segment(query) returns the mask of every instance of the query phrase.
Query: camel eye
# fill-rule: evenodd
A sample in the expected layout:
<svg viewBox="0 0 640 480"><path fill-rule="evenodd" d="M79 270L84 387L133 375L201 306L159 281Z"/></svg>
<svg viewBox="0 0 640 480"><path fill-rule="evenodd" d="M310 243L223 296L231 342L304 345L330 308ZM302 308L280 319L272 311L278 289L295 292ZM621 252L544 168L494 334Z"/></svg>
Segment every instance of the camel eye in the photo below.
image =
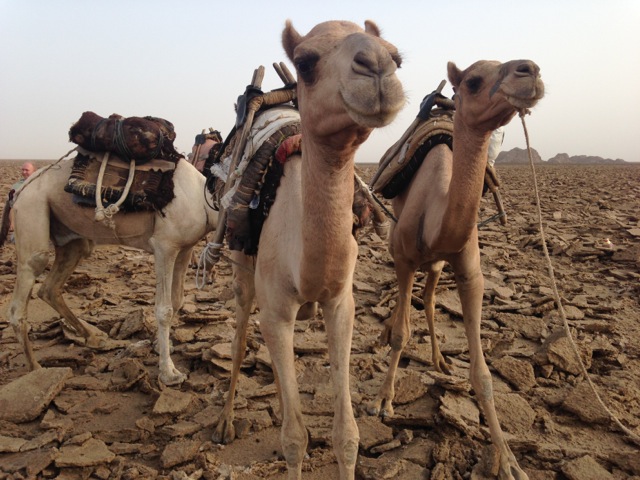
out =
<svg viewBox="0 0 640 480"><path fill-rule="evenodd" d="M478 91L481 87L483 83L483 81L482 77L476 76L472 77L465 81L465 83L471 94L472 93L477 93Z"/></svg>
<svg viewBox="0 0 640 480"><path fill-rule="evenodd" d="M311 83L314 81L314 77L315 67L318 61L319 57L317 54L309 54L296 59L295 64L296 69L302 78L305 83Z"/></svg>

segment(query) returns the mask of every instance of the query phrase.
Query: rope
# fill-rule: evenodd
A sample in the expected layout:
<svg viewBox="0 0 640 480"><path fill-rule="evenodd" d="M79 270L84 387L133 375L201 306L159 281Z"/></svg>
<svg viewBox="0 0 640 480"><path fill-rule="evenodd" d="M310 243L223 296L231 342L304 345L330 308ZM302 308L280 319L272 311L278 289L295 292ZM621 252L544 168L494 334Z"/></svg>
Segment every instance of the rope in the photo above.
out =
<svg viewBox="0 0 640 480"><path fill-rule="evenodd" d="M528 110L522 109L519 114L523 126L526 142L530 166L531 166L538 218L543 251L547 262L548 273L551 281L554 297L562 320L565 333L570 342L573 351L577 359L584 377L593 391L600 406L606 411L610 418L629 438L635 444L640 445L640 437L623 425L613 412L606 406L598 393L594 384L580 356L578 349L572 336L559 293L550 256L547 247L545 234L543 226L541 206L535 170L530 146L528 133L524 118Z"/></svg>
<svg viewBox="0 0 640 480"><path fill-rule="evenodd" d="M223 243L212 242L208 242L201 253L197 266L196 275L196 287L200 290L206 286L207 274L207 266L213 267L222 258L224 259L229 263L243 269L251 274L255 273L254 269L248 268L240 263L236 262L226 255L222 254L221 250L224 245Z"/></svg>
<svg viewBox="0 0 640 480"><path fill-rule="evenodd" d="M100 169L96 187L96 198L95 221L101 221L110 228L115 230L115 224L111 218L119 211L120 207L124 202L129 193L135 174L135 159L130 160L129 172L126 184L120 197L115 203L109 205L105 208L102 203L101 194L103 177L107 166L109 156L109 152L105 152Z"/></svg>

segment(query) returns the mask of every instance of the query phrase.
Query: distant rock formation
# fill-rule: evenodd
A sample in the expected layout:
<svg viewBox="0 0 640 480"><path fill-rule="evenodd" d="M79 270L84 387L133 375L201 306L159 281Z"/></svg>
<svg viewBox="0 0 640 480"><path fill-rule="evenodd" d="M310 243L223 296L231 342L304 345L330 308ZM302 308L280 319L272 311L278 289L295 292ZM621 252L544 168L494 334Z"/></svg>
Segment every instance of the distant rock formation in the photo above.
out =
<svg viewBox="0 0 640 480"><path fill-rule="evenodd" d="M536 150L532 148L532 155L534 163L543 163L559 165L562 164L566 165L570 164L581 165L604 164L627 164L626 160L618 159L614 160L610 159L603 159L603 157L582 155L570 156L565 153L560 153L544 162ZM496 164L528 164L529 160L527 150L520 148L515 148L508 151L502 151L498 156L496 160Z"/></svg>
<svg viewBox="0 0 640 480"><path fill-rule="evenodd" d="M565 153L560 153L555 156L549 159L548 162L550 164L623 164L628 163L621 159L611 160L613 159L604 159L598 156L585 156L587 155L570 156Z"/></svg>
<svg viewBox="0 0 640 480"><path fill-rule="evenodd" d="M529 158L528 153L526 149L518 148L516 147L509 151L501 151L496 160L495 164L529 164ZM532 157L534 164L543 162L540 156L536 150L532 148Z"/></svg>

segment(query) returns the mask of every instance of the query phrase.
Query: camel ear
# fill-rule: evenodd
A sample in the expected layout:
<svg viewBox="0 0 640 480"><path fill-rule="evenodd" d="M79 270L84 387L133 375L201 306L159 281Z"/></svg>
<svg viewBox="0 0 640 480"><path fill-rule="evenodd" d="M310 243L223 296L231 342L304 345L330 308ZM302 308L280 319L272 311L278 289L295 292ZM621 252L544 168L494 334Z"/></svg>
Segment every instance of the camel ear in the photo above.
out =
<svg viewBox="0 0 640 480"><path fill-rule="evenodd" d="M300 42L302 38L300 34L296 30L293 26L291 20L287 20L282 35L282 44L285 52L291 61L293 62L293 56L295 48Z"/></svg>
<svg viewBox="0 0 640 480"><path fill-rule="evenodd" d="M381 33L379 28L376 23L371 20L366 20L365 23L365 32L380 38L381 34Z"/></svg>
<svg viewBox="0 0 640 480"><path fill-rule="evenodd" d="M448 62L447 67L448 77L450 82L454 88L457 88L462 80L462 71L456 66L454 62Z"/></svg>

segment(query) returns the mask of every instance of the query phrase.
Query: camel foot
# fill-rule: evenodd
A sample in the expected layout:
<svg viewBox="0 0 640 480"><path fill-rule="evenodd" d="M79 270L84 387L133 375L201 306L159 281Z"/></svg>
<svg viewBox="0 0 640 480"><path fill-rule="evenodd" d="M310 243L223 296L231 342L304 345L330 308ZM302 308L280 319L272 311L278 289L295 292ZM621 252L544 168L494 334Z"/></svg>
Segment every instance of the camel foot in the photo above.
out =
<svg viewBox="0 0 640 480"><path fill-rule="evenodd" d="M221 416L214 432L212 435L212 440L219 444L230 444L234 440L236 435L235 430L233 423L233 417L225 417Z"/></svg>
<svg viewBox="0 0 640 480"><path fill-rule="evenodd" d="M504 443L502 451L492 444L484 448L478 463L473 469L471 475L471 480L485 480L497 478L500 480L529 480L528 476L520 467L508 444Z"/></svg>
<svg viewBox="0 0 640 480"><path fill-rule="evenodd" d="M367 413L371 416L379 416L384 418L388 418L393 417L394 411L391 400L381 398L377 398L370 402L366 407Z"/></svg>
<svg viewBox="0 0 640 480"><path fill-rule="evenodd" d="M435 370L441 373L448 375L452 375L452 371L449 367L450 364L451 366L451 361L443 356L441 354L440 357L435 361L434 362L434 366Z"/></svg>
<svg viewBox="0 0 640 480"><path fill-rule="evenodd" d="M159 381L163 383L164 385L168 386L172 386L179 385L186 381L188 377L184 374L180 372L177 368L173 367L168 372L164 372L160 373L159 377Z"/></svg>
<svg viewBox="0 0 640 480"><path fill-rule="evenodd" d="M79 344L96 350L107 351L125 347L130 343L123 340L112 340L107 333L92 325L81 320L80 321L85 329L86 336L80 334L73 329L69 327L63 322L63 331L65 338Z"/></svg>

